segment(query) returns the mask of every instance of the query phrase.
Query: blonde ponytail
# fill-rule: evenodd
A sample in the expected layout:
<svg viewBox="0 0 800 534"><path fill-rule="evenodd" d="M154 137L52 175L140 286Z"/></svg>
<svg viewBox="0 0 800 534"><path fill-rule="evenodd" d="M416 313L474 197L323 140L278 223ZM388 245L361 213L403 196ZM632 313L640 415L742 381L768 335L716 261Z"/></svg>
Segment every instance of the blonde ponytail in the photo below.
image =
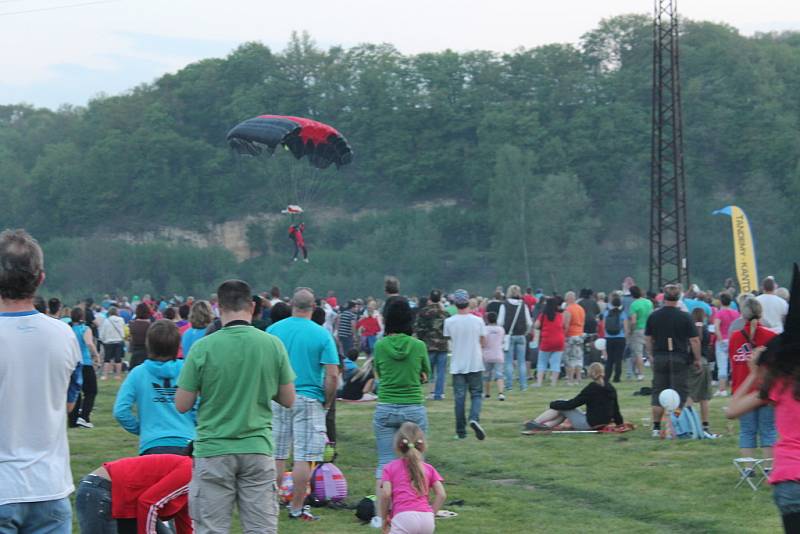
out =
<svg viewBox="0 0 800 534"><path fill-rule="evenodd" d="M418 425L410 422L405 422L396 433L395 442L395 447L397 451L404 460L412 486L419 495L424 496L428 495L429 489L423 463L423 454L426 449L424 435Z"/></svg>

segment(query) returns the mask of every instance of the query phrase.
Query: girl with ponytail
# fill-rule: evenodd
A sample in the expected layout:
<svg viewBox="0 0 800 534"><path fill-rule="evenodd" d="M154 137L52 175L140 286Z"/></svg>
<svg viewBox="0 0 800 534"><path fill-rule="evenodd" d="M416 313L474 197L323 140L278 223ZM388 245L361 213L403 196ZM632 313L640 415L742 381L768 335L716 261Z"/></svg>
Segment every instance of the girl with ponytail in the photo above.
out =
<svg viewBox="0 0 800 534"><path fill-rule="evenodd" d="M431 534L435 531L434 517L443 503L446 497L442 478L434 467L424 462L423 455L427 448L424 434L418 425L411 422L404 422L395 434L395 450L399 458L385 465L383 469L381 483L380 514L383 521L383 534ZM433 505L428 499L430 491L434 492Z"/></svg>
<svg viewBox="0 0 800 534"><path fill-rule="evenodd" d="M729 348L732 392L735 396L750 374L750 362L756 348L765 346L777 335L761 323L762 307L759 301L754 297L749 297L742 304L742 318L744 322L744 328L730 333ZM765 404L739 417L740 425L739 445L741 457L772 458L772 448L777 438L775 426L774 409L771 405ZM741 395L757 391L761 384L761 379L752 384ZM760 445L763 455L756 455L756 449Z"/></svg>

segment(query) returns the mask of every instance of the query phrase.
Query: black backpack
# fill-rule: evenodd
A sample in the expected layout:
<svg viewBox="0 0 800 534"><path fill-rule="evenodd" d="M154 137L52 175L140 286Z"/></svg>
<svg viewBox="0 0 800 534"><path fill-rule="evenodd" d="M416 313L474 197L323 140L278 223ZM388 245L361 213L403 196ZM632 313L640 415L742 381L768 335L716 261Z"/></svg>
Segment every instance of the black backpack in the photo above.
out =
<svg viewBox="0 0 800 534"><path fill-rule="evenodd" d="M622 325L621 316L622 312L619 308L614 308L609 311L607 317L605 321L605 331L607 335L617 336L622 330Z"/></svg>

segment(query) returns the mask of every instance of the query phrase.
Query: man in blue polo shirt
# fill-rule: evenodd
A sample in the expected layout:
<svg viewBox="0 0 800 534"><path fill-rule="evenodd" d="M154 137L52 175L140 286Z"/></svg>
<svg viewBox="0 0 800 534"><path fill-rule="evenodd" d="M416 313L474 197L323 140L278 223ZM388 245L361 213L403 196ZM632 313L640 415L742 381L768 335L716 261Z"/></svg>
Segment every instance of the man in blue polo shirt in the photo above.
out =
<svg viewBox="0 0 800 534"><path fill-rule="evenodd" d="M295 386L297 396L293 408L284 408L273 402L274 421L272 430L276 440L275 450L276 468L281 478L291 448L294 461L292 472L294 487L305 488L310 476L310 462L322 462L326 439L326 412L334 401L337 383L339 359L335 343L329 332L311 320L316 298L309 288L297 288L292 299L292 316L270 326L266 331L278 337L286 347L291 365L296 375ZM305 496L303 491L296 491L290 506L290 519L316 520L308 507L303 507Z"/></svg>

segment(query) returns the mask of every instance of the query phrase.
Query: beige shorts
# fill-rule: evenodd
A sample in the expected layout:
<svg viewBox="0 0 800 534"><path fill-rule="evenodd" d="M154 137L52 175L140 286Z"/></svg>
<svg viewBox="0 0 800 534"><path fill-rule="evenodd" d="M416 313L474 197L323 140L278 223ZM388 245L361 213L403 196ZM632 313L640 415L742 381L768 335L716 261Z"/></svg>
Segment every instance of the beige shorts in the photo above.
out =
<svg viewBox="0 0 800 534"><path fill-rule="evenodd" d="M243 531L271 534L278 532L278 511L275 464L273 457L261 454L230 454L204 458L195 458L189 490L189 511L194 524L194 532L198 534L214 534L229 531L234 505L238 502L239 515Z"/></svg>
<svg viewBox="0 0 800 534"><path fill-rule="evenodd" d="M645 329L638 329L633 332L628 341L628 344L631 355L635 358L643 358L644 354L645 344Z"/></svg>
<svg viewBox="0 0 800 534"><path fill-rule="evenodd" d="M582 368L584 363L583 338L581 335L567 338L563 355L563 360L567 368Z"/></svg>

